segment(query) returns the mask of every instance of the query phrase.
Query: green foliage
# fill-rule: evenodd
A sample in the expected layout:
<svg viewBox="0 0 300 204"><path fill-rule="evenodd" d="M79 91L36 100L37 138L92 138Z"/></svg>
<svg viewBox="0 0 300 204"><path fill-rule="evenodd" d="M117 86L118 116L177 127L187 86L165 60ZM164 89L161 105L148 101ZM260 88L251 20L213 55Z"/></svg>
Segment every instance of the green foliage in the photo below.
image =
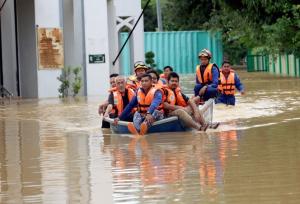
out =
<svg viewBox="0 0 300 204"><path fill-rule="evenodd" d="M300 56L300 7L299 0L243 0L239 1L221 0L168 0L162 1L162 6L163 24L164 30L197 30L201 29L221 31L222 33L223 44L225 55L234 62L238 63L240 59L245 57L247 50L255 48L261 52L273 54L278 53L291 53ZM150 5L154 7L148 11L152 14L150 19L145 13L145 31L149 30L153 31L156 26L156 19L155 0L152 0ZM147 21L151 19L152 25L151 29ZM147 0L143 0L145 3Z"/></svg>
<svg viewBox="0 0 300 204"><path fill-rule="evenodd" d="M71 89L72 87L73 96L75 97L79 92L81 88L82 84L82 80L79 74L81 70L81 68L79 67L72 68L71 66L67 66L62 69L62 72L60 76L56 78L61 82L61 84L58 90L60 94L59 95L60 98L64 98L69 96L70 90L70 85L72 86Z"/></svg>
<svg viewBox="0 0 300 204"><path fill-rule="evenodd" d="M291 53L299 56L300 50L300 5L296 3L297 1L280 0L276 1L266 0L244 0L239 2L226 0L216 0L215 3L219 5L220 10L213 12L209 22L206 24L207 28L217 29L222 31L223 35L224 50L230 48L237 48L251 49L255 48L261 52L273 54L280 53ZM237 47L231 47L234 43Z"/></svg>
<svg viewBox="0 0 300 204"><path fill-rule="evenodd" d="M72 84L73 93L73 97L75 97L79 92L81 88L81 85L82 79L79 75L80 71L81 71L81 67L76 67L73 69L74 79L74 80Z"/></svg>
<svg viewBox="0 0 300 204"><path fill-rule="evenodd" d="M59 97L62 98L67 97L69 95L70 79L71 68L69 65L68 67L64 67L62 70L62 72L60 76L56 78L61 82L61 84L58 90L60 94Z"/></svg>
<svg viewBox="0 0 300 204"><path fill-rule="evenodd" d="M152 68L155 68L156 66L154 58L155 56L154 52L150 51L149 51L145 53L145 59L146 57L145 62L145 63Z"/></svg>

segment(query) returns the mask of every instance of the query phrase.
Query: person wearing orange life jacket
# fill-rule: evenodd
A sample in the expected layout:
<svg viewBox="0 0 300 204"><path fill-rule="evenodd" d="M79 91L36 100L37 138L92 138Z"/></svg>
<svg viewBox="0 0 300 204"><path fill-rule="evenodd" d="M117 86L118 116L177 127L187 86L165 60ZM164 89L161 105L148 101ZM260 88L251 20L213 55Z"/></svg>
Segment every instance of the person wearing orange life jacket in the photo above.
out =
<svg viewBox="0 0 300 204"><path fill-rule="evenodd" d="M106 109L104 116L105 117L115 118L119 116L123 111L124 109L129 103L135 95L135 91L130 88L126 88L126 80L123 76L119 76L115 78L116 83L116 87L112 90L108 100L109 104ZM129 115L128 117L123 120L127 121L132 121L133 116Z"/></svg>
<svg viewBox="0 0 300 204"><path fill-rule="evenodd" d="M160 81L160 77L159 75L155 70L151 69L149 69L146 73L151 75L152 79L152 83L154 87L155 85L157 88L161 88L165 86L161 80Z"/></svg>
<svg viewBox="0 0 300 204"><path fill-rule="evenodd" d="M136 61L138 62L135 62L134 66L134 70L135 74L128 77L129 81L128 80L128 85L132 88L136 90L140 87L140 82L141 76L145 74L148 69L148 68L145 64L145 63L141 61Z"/></svg>
<svg viewBox="0 0 300 204"><path fill-rule="evenodd" d="M129 115L133 108L137 107L137 111L135 113L133 119L133 123L128 123L128 130L133 134L139 134L139 130L141 135L147 134L148 129L154 121L160 120L164 118L164 115L162 111L158 110L162 101L162 95L161 91L156 88L152 86L152 77L148 74L144 74L141 78L141 87L137 90L137 94L130 102L119 117L115 119L115 124L118 124L118 120L122 120Z"/></svg>
<svg viewBox="0 0 300 204"><path fill-rule="evenodd" d="M200 61L200 65L197 65L196 70L196 84L194 88L194 92L195 96L199 96L205 101L206 101L211 98L215 98L216 97L218 93L219 77L219 69L217 65L209 62L212 56L212 55L210 51L206 49L203 49L198 55Z"/></svg>
<svg viewBox="0 0 300 204"><path fill-rule="evenodd" d="M185 126L199 130L203 130L204 131L208 128L208 124L206 123L202 114L199 110L195 102L196 98L190 99L187 96L181 92L179 85L179 76L176 72L171 72L168 77L168 86L165 90L164 103L163 103L165 111L168 116L178 116L179 120L181 120L185 125Z"/></svg>
<svg viewBox="0 0 300 204"><path fill-rule="evenodd" d="M170 66L165 66L163 69L164 72L160 75L160 80L164 83L162 84L167 84L168 76L172 71L173 73L173 68Z"/></svg>
<svg viewBox="0 0 300 204"><path fill-rule="evenodd" d="M106 100L100 104L98 108L98 113L100 116L105 113L105 111L108 105L108 100ZM110 77L110 84L111 88L115 88L116 87L115 78L119 75L115 73L113 74L111 74ZM106 122L107 121L102 121L102 128L110 128L110 123ZM110 90L109 91L110 93Z"/></svg>
<svg viewBox="0 0 300 204"><path fill-rule="evenodd" d="M243 95L245 94L244 87L239 78L237 74L231 69L231 65L229 61L224 61L222 64L222 68L220 73L221 75L221 83L219 86L219 90L221 93L221 95L214 101L217 103L223 103L227 105L235 105L235 89L236 89Z"/></svg>

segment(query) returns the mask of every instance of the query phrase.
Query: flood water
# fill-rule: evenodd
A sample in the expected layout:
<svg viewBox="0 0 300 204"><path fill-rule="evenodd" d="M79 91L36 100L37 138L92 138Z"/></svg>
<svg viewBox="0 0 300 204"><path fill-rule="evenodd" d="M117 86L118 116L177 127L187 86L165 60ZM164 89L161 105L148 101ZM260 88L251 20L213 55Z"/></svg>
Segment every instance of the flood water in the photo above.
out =
<svg viewBox="0 0 300 204"><path fill-rule="evenodd" d="M278 78L265 73L248 73L240 71L240 76L246 87L246 96L237 95L237 104L234 108L223 105L215 105L214 120L222 122L217 130L209 130L205 133L196 132L153 134L138 138L127 135L111 134L109 130L100 130L100 118L97 114L97 106L105 97L62 101L58 99L29 100L2 102L0 106L0 203L91 203L95 204L124 203L228 203L232 204L255 203L300 203L300 79ZM191 77L183 77L183 86L186 91L192 86Z"/></svg>

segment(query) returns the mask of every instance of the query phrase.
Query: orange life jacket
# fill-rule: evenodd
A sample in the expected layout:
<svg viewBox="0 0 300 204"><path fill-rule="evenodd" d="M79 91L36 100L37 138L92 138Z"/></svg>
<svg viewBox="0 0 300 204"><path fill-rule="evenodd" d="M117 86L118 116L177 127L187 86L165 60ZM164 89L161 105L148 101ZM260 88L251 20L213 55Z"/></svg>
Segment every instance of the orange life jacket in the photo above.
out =
<svg viewBox="0 0 300 204"><path fill-rule="evenodd" d="M123 111L125 107L124 106L123 102L122 95L119 91L115 90L116 91L113 91L114 102L114 106L112 112L110 113L115 113L117 111L119 117L120 115ZM135 95L135 92L131 89L130 88L126 88L126 89L128 93L128 97L129 103Z"/></svg>
<svg viewBox="0 0 300 204"><path fill-rule="evenodd" d="M152 102L154 98L155 93L158 89L156 87L152 87L148 92L147 95L140 89L139 88L137 92L138 108L138 112L142 113L146 113ZM160 110L163 108L162 103L161 103L157 109Z"/></svg>
<svg viewBox="0 0 300 204"><path fill-rule="evenodd" d="M164 74L165 73L163 73L158 76L163 79L167 79L165 75Z"/></svg>
<svg viewBox="0 0 300 204"><path fill-rule="evenodd" d="M175 90L175 94L174 91L169 88L165 88L165 89L167 92L167 96L165 98L167 103L171 104L172 105L176 105L176 104L180 106L185 107L188 105L186 101L184 99L182 95L181 90L178 86Z"/></svg>
<svg viewBox="0 0 300 204"><path fill-rule="evenodd" d="M196 69L196 73L198 80L201 84L210 84L212 81L212 68L214 64L211 63L207 65L204 72L203 76L202 76L200 68L200 65L197 65Z"/></svg>
<svg viewBox="0 0 300 204"><path fill-rule="evenodd" d="M219 91L223 94L228 95L234 95L235 93L235 81L234 79L235 75L233 71L230 71L230 72L227 78L225 76L221 71L220 73L221 83L218 87Z"/></svg>

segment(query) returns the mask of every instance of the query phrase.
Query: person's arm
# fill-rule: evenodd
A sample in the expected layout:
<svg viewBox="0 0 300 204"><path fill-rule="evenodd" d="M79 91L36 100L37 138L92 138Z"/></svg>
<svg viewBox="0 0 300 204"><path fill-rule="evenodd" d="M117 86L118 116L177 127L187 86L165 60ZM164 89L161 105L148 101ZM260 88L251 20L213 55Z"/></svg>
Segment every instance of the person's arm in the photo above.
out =
<svg viewBox="0 0 300 204"><path fill-rule="evenodd" d="M107 107L105 112L103 116L105 117L109 117L109 114L112 110L113 109L113 105L111 104L110 103Z"/></svg>
<svg viewBox="0 0 300 204"><path fill-rule="evenodd" d="M119 117L120 120L125 120L127 118L134 107L137 106L138 101L137 100L137 96L134 96L127 106L125 108Z"/></svg>
<svg viewBox="0 0 300 204"><path fill-rule="evenodd" d="M99 105L98 112L99 115L103 114L105 111L105 109L108 105L108 101L104 101L103 103Z"/></svg>
<svg viewBox="0 0 300 204"><path fill-rule="evenodd" d="M157 90L154 95L154 98L147 112L151 114L155 111L153 110L156 110L162 101L162 93L158 90Z"/></svg>
<svg viewBox="0 0 300 204"><path fill-rule="evenodd" d="M239 78L237 74L236 73L234 74L235 86L240 93L243 94L244 94L244 87L242 83L241 83Z"/></svg>
<svg viewBox="0 0 300 204"><path fill-rule="evenodd" d="M214 65L213 64L212 71L212 84L208 85L213 88L217 88L218 87L219 79L219 73L220 75L218 68Z"/></svg>

